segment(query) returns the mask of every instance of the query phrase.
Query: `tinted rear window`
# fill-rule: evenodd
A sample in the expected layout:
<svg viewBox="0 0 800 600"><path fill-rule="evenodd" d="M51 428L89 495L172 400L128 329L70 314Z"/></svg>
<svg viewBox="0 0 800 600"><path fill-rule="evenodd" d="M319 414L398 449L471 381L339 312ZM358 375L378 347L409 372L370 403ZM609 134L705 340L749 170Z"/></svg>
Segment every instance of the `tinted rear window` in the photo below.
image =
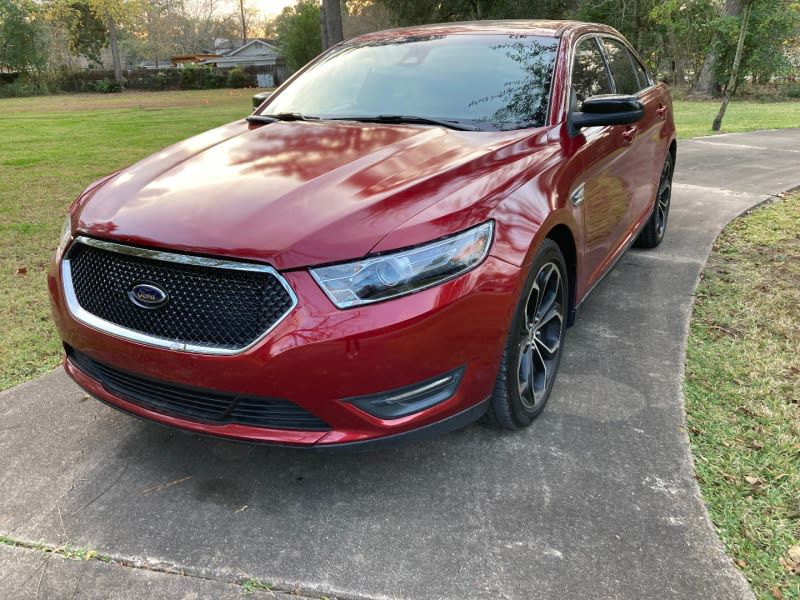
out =
<svg viewBox="0 0 800 600"><path fill-rule="evenodd" d="M349 45L330 55L304 73L271 101L262 114L298 112L308 116L329 117L395 115L408 115L456 121L488 130L543 126L546 120L557 40L551 37L516 35L451 35L447 36L420 36Z"/></svg>
<svg viewBox="0 0 800 600"><path fill-rule="evenodd" d="M621 42L612 39L604 38L603 42L608 58L609 67L616 84L617 93L633 95L637 93L642 86L641 86L633 65L634 60L627 48Z"/></svg>

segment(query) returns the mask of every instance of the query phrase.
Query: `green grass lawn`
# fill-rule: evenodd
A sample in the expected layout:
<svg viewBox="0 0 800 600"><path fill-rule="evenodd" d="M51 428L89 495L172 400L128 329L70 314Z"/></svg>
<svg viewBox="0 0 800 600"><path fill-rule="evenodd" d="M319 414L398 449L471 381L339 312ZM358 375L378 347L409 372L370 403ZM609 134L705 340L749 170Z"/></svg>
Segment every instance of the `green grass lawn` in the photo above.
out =
<svg viewBox="0 0 800 600"><path fill-rule="evenodd" d="M733 101L728 107L722 123L721 133L741 132L762 129L800 127L800 101L791 101L766 103L750 101ZM712 135L711 125L720 107L720 101L681 101L675 100L674 105L676 125L680 138L686 138Z"/></svg>
<svg viewBox="0 0 800 600"><path fill-rule="evenodd" d="M4 389L53 368L58 362L61 352L51 322L45 282L45 270L69 204L88 183L99 177L129 164L171 143L250 114L252 90L214 90L204 91L101 95L93 94L0 100L0 290L0 325L3 343L0 347L0 389Z"/></svg>
<svg viewBox="0 0 800 600"><path fill-rule="evenodd" d="M128 165L166 145L250 113L252 89L172 92L127 92L123 94L82 94L0 100L0 285L0 322L3 343L0 347L0 390L52 369L58 362L60 351L51 323L45 284L45 269L69 204L86 185L98 177ZM783 126L800 126L800 103L762 104L733 102L725 119L726 131ZM675 103L680 136L708 134L716 103Z"/></svg>
<svg viewBox="0 0 800 600"><path fill-rule="evenodd" d="M694 454L697 478L712 519L728 552L760 598L800 598L800 235L800 193L770 204L730 224L717 241L697 291L688 343L685 389L689 433Z"/></svg>

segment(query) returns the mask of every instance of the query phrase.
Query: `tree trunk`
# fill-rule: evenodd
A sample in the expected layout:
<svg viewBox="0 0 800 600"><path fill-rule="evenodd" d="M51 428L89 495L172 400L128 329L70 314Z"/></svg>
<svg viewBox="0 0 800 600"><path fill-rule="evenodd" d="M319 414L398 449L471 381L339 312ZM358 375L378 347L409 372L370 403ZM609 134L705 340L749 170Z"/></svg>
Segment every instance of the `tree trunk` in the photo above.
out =
<svg viewBox="0 0 800 600"><path fill-rule="evenodd" d="M335 45L343 40L343 31L341 5L340 0L322 0L321 18L323 22L322 33L323 50Z"/></svg>
<svg viewBox="0 0 800 600"><path fill-rule="evenodd" d="M716 47L719 42L719 33L715 33L696 83L693 90L696 93L706 95L716 95L719 90L719 83L717 79L716 66L718 58L716 52ZM720 17L741 15L744 0L726 0L720 15Z"/></svg>
<svg viewBox="0 0 800 600"><path fill-rule="evenodd" d="M328 39L328 34L326 22L326 8L324 2L320 7L320 18L321 40L321 46L323 51L330 47Z"/></svg>
<svg viewBox="0 0 800 600"><path fill-rule="evenodd" d="M116 27L113 16L109 15L108 20L108 25L109 45L111 50L115 81L122 83L123 79L122 75L122 71L117 40Z"/></svg>
<svg viewBox="0 0 800 600"><path fill-rule="evenodd" d="M674 31L670 28L667 32L667 39L671 56L670 68L672 75L672 85L682 87L686 85L686 77L682 54L678 43L676 39Z"/></svg>
<svg viewBox="0 0 800 600"><path fill-rule="evenodd" d="M241 25L241 29L242 45L245 45L247 42L247 23L245 5L245 0L239 0L240 18Z"/></svg>
<svg viewBox="0 0 800 600"><path fill-rule="evenodd" d="M752 6L752 0L748 0L743 9L741 23L734 61L732 66L730 80L726 88L722 103L718 113L712 124L712 131L719 131L726 110L731 97L735 90L742 53L748 25L749 18Z"/></svg>

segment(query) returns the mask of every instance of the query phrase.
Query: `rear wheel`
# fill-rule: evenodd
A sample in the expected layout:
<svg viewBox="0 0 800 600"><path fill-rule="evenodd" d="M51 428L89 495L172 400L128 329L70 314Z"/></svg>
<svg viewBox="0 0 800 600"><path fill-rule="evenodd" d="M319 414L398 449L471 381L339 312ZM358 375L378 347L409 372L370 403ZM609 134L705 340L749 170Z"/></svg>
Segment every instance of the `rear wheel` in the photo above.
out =
<svg viewBox="0 0 800 600"><path fill-rule="evenodd" d="M672 155L668 153L667 158L663 166L656 197L656 203L652 215L637 239L635 245L641 248L653 248L658 246L663 240L666 229L670 206L671 196L671 189L673 169L673 162Z"/></svg>
<svg viewBox="0 0 800 600"><path fill-rule="evenodd" d="M512 430L527 426L542 412L549 398L561 358L566 321L568 290L568 280L564 258L559 248L553 241L546 239L534 261L515 315L501 362L487 417L488 421L501 427Z"/></svg>

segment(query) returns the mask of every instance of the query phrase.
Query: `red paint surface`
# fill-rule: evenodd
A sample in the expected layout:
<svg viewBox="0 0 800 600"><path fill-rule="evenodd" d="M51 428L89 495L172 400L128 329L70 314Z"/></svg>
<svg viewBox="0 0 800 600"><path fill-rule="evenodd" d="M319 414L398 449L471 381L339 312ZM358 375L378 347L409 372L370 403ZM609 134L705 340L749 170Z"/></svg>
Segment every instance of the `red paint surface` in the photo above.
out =
<svg viewBox="0 0 800 600"><path fill-rule="evenodd" d="M326 434L196 423L149 411L115 397L67 364L67 371L91 393L134 414L194 431L236 438L296 444L333 443L377 438L439 421L484 400L491 392L508 327L528 265L542 239L557 226L568 227L576 247L575 297L579 302L619 255L652 210L659 174L675 132L670 109L664 118L656 110L671 104L667 88L660 84L640 93L647 109L630 144L623 140L624 126L597 128L570 138L565 123L569 47L589 31L614 32L606 27L571 24L562 33L553 84L549 123L543 128L496 133L455 131L423 126L333 122L289 122L258 126L240 120L171 146L88 188L71 208L74 233L153 248L263 262L282 271L299 298L298 306L260 343L241 355L224 357L173 352L114 338L74 321L64 306L56 255L48 277L55 317L63 341L97 360L153 378L198 387L292 400L329 423L335 431ZM336 310L304 268L418 244L468 228L489 219L496 221L495 238L489 257L479 268L452 281L406 297L350 310ZM465 377L453 399L417 414L392 421L380 421L341 401L345 397L375 393L425 380L465 364ZM553 34L552 24L442 25L438 34L497 32ZM586 183L586 201L576 208L568 198L578 184Z"/></svg>

